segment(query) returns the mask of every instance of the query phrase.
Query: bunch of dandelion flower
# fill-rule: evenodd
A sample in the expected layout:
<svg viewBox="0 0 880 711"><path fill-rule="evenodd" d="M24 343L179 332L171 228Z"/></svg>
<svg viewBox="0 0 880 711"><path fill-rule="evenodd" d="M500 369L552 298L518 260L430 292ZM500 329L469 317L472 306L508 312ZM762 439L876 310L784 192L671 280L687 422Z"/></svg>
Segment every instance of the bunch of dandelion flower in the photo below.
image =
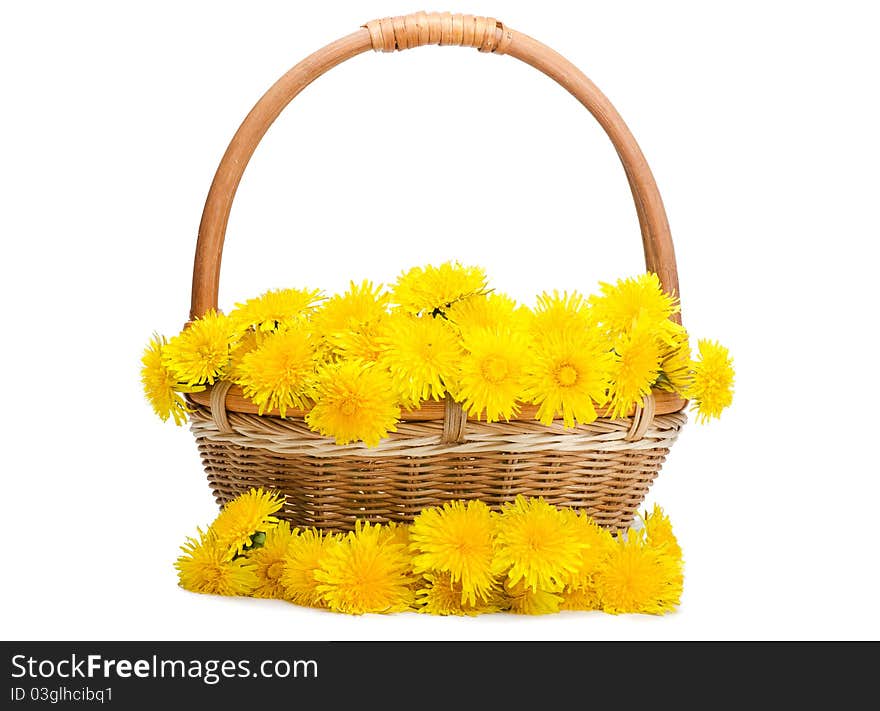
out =
<svg viewBox="0 0 880 711"><path fill-rule="evenodd" d="M443 319L413 317L401 312L396 312L384 322L380 342L383 348L378 363L390 372L396 389L405 403L414 406L423 400L432 399L438 400L444 396L450 383L455 382L462 354L462 349L457 335Z"/></svg>
<svg viewBox="0 0 880 711"><path fill-rule="evenodd" d="M206 534L199 530L197 539L189 537L181 549L185 555L180 556L175 563L181 587L193 592L231 596L250 595L259 581L249 561L242 557L233 558L229 554L227 546L219 542L210 530Z"/></svg>
<svg viewBox="0 0 880 711"><path fill-rule="evenodd" d="M257 583L252 593L253 597L264 598L283 599L287 598L285 586L282 581L288 548L294 535L287 521L280 521L277 526L268 530L265 535L263 545L247 551L246 556L250 562L254 573L257 579Z"/></svg>
<svg viewBox="0 0 880 711"><path fill-rule="evenodd" d="M465 409L479 420L484 416L487 422L512 419L519 411L518 398L521 392L530 343L526 336L510 329L495 328L491 329L474 329L466 334L463 341L466 353L461 362L459 386L455 398L462 402Z"/></svg>
<svg viewBox="0 0 880 711"><path fill-rule="evenodd" d="M283 496L275 492L251 488L248 492L240 495L226 504L209 528L209 532L215 537L218 546L227 550L229 556L240 554L251 544L252 537L259 532L266 533L280 522L274 514L282 508L284 501Z"/></svg>
<svg viewBox="0 0 880 711"><path fill-rule="evenodd" d="M493 573L506 577L505 584L509 589L515 589L519 583L534 591L560 592L578 571L585 543L577 536L567 514L540 498L527 499L520 494L513 503L504 504L496 526L496 546L493 564Z"/></svg>
<svg viewBox="0 0 880 711"><path fill-rule="evenodd" d="M505 594L504 598L507 609L516 614L534 615L551 614L558 612L563 604L563 596L557 592L539 588L535 589L527 585L522 581L512 585L507 581L505 585Z"/></svg>
<svg viewBox="0 0 880 711"><path fill-rule="evenodd" d="M677 298L663 291L659 278L656 274L648 272L632 278L618 280L616 284L600 283L601 295L591 297L590 301L595 318L602 324L612 337L629 334L638 327L657 332L662 339L671 339L681 331L680 325L670 320L671 316L679 311L679 307Z"/></svg>
<svg viewBox="0 0 880 711"><path fill-rule="evenodd" d="M615 357L612 363L610 375L612 385L610 391L611 401L610 405L612 418L625 418L635 406L642 404L647 396L651 394L652 387L659 377L661 362L661 346L655 332L645 328L638 328L632 332L620 336L615 346Z"/></svg>
<svg viewBox="0 0 880 711"><path fill-rule="evenodd" d="M540 406L536 418L545 425L550 425L554 418L561 416L566 427L573 427L576 423L587 424L597 419L596 404L603 405L607 399L613 358L595 329L585 330L579 334L561 333L546 337L538 341L529 361L524 381L523 397Z"/></svg>
<svg viewBox="0 0 880 711"><path fill-rule="evenodd" d="M348 533L339 544L327 549L314 575L318 583L317 591L331 610L353 614L398 612L408 609L413 601L413 592L411 588L410 560L404 546L392 542L385 538L381 526L358 521L355 531Z"/></svg>
<svg viewBox="0 0 880 711"><path fill-rule="evenodd" d="M490 293L475 295L452 304L446 312L446 316L449 322L457 328L459 332L465 332L476 329L494 328L500 326L524 332L528 330L530 324L531 312L527 307L517 305L516 301L508 295L494 291Z"/></svg>
<svg viewBox="0 0 880 711"><path fill-rule="evenodd" d="M318 335L335 356L346 358L359 357L364 360L373 361L378 357L378 344L373 343L377 326L387 317L390 295L384 291L382 285L374 286L372 282L365 280L359 285L352 281L348 290L343 295L334 295L322 304L312 318L312 325Z"/></svg>
<svg viewBox="0 0 880 711"><path fill-rule="evenodd" d="M317 529L307 529L300 532L295 530L288 545L280 582L286 598L299 605L325 608L326 604L318 590L319 583L315 576L315 572L319 567L326 551L340 543L340 537L335 534L323 532Z"/></svg>
<svg viewBox="0 0 880 711"><path fill-rule="evenodd" d="M176 381L190 387L213 383L222 377L228 365L231 351L239 337L238 331L229 317L211 310L202 317L193 321L179 334L163 345L161 361Z"/></svg>
<svg viewBox="0 0 880 711"><path fill-rule="evenodd" d="M495 590L487 599L477 598L472 601L466 600L463 591L461 582L454 582L450 573L446 572L426 573L421 580L414 604L415 609L421 613L445 616L453 615L460 616L472 616L495 612L501 610L502 600L499 594Z"/></svg>
<svg viewBox="0 0 880 711"><path fill-rule="evenodd" d="M293 328L265 335L260 345L242 356L240 363L236 368L237 376L236 382L242 387L244 395L258 406L260 415L277 408L282 417L286 416L287 410L292 408L307 409L315 380L315 352L308 334L304 329Z"/></svg>
<svg viewBox="0 0 880 711"><path fill-rule="evenodd" d="M627 533L618 537L609 555L595 576L595 587L604 612L613 614L630 613L662 614L674 610L679 603L682 590L682 567L680 559L657 547L645 544L644 529L638 530L630 529Z"/></svg>
<svg viewBox="0 0 880 711"><path fill-rule="evenodd" d="M427 508L420 512L411 525L409 534L413 568L416 573L426 573L448 574L452 584L461 590L461 603L474 606L487 601L491 598L494 585L492 566L493 559L495 518L489 507L480 500L463 501L457 500L438 507Z"/></svg>
<svg viewBox="0 0 880 711"><path fill-rule="evenodd" d="M534 338L539 341L554 334L579 335L591 327L593 320L588 301L577 291L560 293L555 289L552 293L544 292L538 297L536 305L531 315L531 330Z"/></svg>
<svg viewBox="0 0 880 711"><path fill-rule="evenodd" d="M392 301L411 314L437 315L443 313L456 303L469 297L486 292L487 286L487 278L483 269L475 266L463 266L457 262L446 262L437 267L430 265L423 267L414 267L402 274L392 288Z"/></svg>
<svg viewBox="0 0 880 711"><path fill-rule="evenodd" d="M705 422L712 418L720 417L721 412L732 403L735 371L728 349L716 342L701 339L698 343L698 358L692 364L693 380L685 395L693 400L700 422Z"/></svg>
<svg viewBox="0 0 880 711"><path fill-rule="evenodd" d="M325 436L333 437L339 446L360 440L370 447L377 446L382 438L395 431L400 412L392 382L386 371L378 367L351 361L323 365L319 370L315 392L315 405L306 416L306 422L311 429Z"/></svg>
<svg viewBox="0 0 880 711"><path fill-rule="evenodd" d="M299 324L312 313L323 297L320 290L300 289L299 288L269 290L260 296L236 305L235 309L230 313L230 317L241 329L252 328L259 332L269 332Z"/></svg>
<svg viewBox="0 0 880 711"><path fill-rule="evenodd" d="M192 392L204 389L198 386L191 387L178 383L170 371L163 363L163 349L166 344L166 339L158 334L154 334L142 357L141 379L146 397L155 412L164 422L173 417L175 424L179 426L185 423L189 409L180 392Z"/></svg>

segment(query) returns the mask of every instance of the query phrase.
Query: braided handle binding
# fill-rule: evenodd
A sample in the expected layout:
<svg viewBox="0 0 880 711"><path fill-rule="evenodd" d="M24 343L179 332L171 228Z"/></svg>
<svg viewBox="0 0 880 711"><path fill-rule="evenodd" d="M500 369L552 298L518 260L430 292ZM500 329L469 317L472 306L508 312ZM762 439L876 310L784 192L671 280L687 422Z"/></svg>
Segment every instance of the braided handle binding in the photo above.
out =
<svg viewBox="0 0 880 711"><path fill-rule="evenodd" d="M369 31L372 47L375 51L390 52L429 45L473 47L482 52L504 53L512 38L512 34L504 28L503 24L494 18L455 13L419 12L410 15L374 20L363 25Z"/></svg>

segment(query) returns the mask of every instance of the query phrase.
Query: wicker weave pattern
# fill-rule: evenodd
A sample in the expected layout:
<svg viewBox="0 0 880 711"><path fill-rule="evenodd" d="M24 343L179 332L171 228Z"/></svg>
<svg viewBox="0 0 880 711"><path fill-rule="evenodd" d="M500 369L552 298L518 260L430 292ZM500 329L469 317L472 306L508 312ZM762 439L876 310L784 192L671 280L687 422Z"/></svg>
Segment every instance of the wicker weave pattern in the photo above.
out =
<svg viewBox="0 0 880 711"><path fill-rule="evenodd" d="M468 423L465 442L443 443L443 422L405 422L375 449L353 444L342 447L313 432L298 418L287 419L230 412L225 415L232 432L221 432L208 409L198 406L192 414L192 427L215 498L221 505L255 485L280 490L287 496L282 515L294 525L350 530L358 518L382 522L410 522L422 508L461 498L480 498L495 509L519 495L542 496L553 504L583 509L602 525L616 530L629 525L687 417L682 413L656 416L638 442L628 441L632 420L601 420L566 431L559 423L548 427L536 422Z"/></svg>

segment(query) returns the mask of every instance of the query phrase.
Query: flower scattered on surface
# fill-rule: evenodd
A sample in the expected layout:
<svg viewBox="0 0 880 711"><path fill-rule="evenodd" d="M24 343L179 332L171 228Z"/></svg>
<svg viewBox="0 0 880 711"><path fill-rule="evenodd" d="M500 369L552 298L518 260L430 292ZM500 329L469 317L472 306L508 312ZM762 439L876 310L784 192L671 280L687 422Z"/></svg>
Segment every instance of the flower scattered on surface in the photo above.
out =
<svg viewBox="0 0 880 711"><path fill-rule="evenodd" d="M231 558L228 554L228 548L219 542L211 532L203 533L199 530L197 539L189 537L181 549L184 554L178 558L175 564L182 587L193 592L232 596L251 594L259 582L250 563L245 558Z"/></svg>
<svg viewBox="0 0 880 711"><path fill-rule="evenodd" d="M330 547L326 550L314 575L318 583L317 592L331 610L353 614L398 612L408 609L413 601L413 592L410 586L410 563L405 547L384 537L381 526L358 521L356 530L345 535L339 544Z"/></svg>
<svg viewBox="0 0 880 711"><path fill-rule="evenodd" d="M279 519L274 515L283 507L284 501L283 496L276 492L251 488L248 492L240 495L226 504L211 526L209 530L216 540L218 546L226 549L229 557L241 553L251 542L252 536L259 532L265 533L278 524Z"/></svg>
<svg viewBox="0 0 880 711"><path fill-rule="evenodd" d="M254 597L283 599L287 597L285 587L282 580L289 545L294 535L287 521L280 521L277 526L268 530L262 545L247 551L246 555L257 578L257 583L252 594Z"/></svg>
<svg viewBox="0 0 880 711"><path fill-rule="evenodd" d="M461 592L461 603L474 606L489 599L494 585L492 570L494 543L495 520L490 508L481 501L475 500L466 502L456 501L423 510L415 519L409 531L410 549L413 554L413 566L416 573L430 572L449 575L451 581Z"/></svg>
<svg viewBox="0 0 880 711"><path fill-rule="evenodd" d="M616 614L637 612L661 615L678 607L683 583L682 555L668 518L658 506L642 515L643 529L631 529L615 537L582 512L552 506L542 499L518 498L496 514L480 501L452 501L442 507L426 508L411 525L356 522L355 530L344 535L315 529L293 529L267 512L275 507L271 493L260 489L247 492L228 504L205 534L199 529L197 538L188 538L175 565L182 587L197 592L285 599L297 604L353 614L396 612L406 610L438 615L475 615L503 611L528 615L548 614L563 610L602 610ZM217 531L240 530L232 544L218 537ZM232 514L243 523L231 525Z"/></svg>

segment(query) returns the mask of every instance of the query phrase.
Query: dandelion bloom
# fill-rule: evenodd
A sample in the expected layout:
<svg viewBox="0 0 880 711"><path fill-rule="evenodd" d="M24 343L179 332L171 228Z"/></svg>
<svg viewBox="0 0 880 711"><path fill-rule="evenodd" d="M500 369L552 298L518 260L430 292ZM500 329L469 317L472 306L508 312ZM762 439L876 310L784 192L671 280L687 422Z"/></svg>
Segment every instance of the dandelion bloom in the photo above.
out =
<svg viewBox="0 0 880 711"><path fill-rule="evenodd" d="M162 336L155 333L142 357L141 379L146 397L155 412L164 422L173 417L175 424L179 426L185 423L189 409L179 391L182 387L186 391L191 392L202 388L188 388L179 384L166 366L162 363L162 351L166 341Z"/></svg>
<svg viewBox="0 0 880 711"><path fill-rule="evenodd" d="M397 612L408 609L413 599L413 592L411 588L410 561L404 546L392 542L384 538L381 526L358 521L355 531L348 533L339 544L327 549L314 575L318 583L317 591L331 610L353 614Z"/></svg>
<svg viewBox="0 0 880 711"><path fill-rule="evenodd" d="M437 267L430 265L423 267L413 267L400 276L393 288L393 301L407 312L414 314L436 315L444 312L454 304L471 296L486 292L487 278L483 269L475 266L463 266L456 262L446 262Z"/></svg>
<svg viewBox="0 0 880 711"><path fill-rule="evenodd" d="M461 371L458 391L456 397L461 400L470 414L478 419L485 416L487 422L512 419L519 411L518 398L521 393L528 353L529 342L526 336L511 329L476 329L467 333L464 339L466 354L461 363Z"/></svg>
<svg viewBox="0 0 880 711"><path fill-rule="evenodd" d="M320 290L298 289L285 289L269 290L260 296L236 305L235 309L230 313L230 318L242 329L251 327L261 332L267 332L297 324L305 317L312 312L323 297Z"/></svg>
<svg viewBox="0 0 880 711"><path fill-rule="evenodd" d="M473 605L489 598L494 583L492 569L494 529L494 517L488 506L481 500L448 502L441 507L433 507L423 510L415 519L410 528L410 549L413 554L413 565L416 573L429 572L448 573L452 583L460 586L462 603Z"/></svg>
<svg viewBox="0 0 880 711"><path fill-rule="evenodd" d="M615 347L615 357L612 363L610 375L611 383L611 414L613 418L625 418L634 407L643 403L645 398L651 393L652 387L659 377L661 362L661 347L655 333L647 329L639 328L631 333L620 336Z"/></svg>
<svg viewBox="0 0 880 711"><path fill-rule="evenodd" d="M264 337L261 344L243 356L237 369L237 383L242 387L244 395L258 406L260 415L276 408L284 418L289 408L307 409L315 380L315 353L309 336L303 329L295 328L270 334Z"/></svg>
<svg viewBox="0 0 880 711"><path fill-rule="evenodd" d="M590 302L596 319L614 336L629 334L637 327L659 332L661 338L673 338L682 328L669 318L679 311L678 299L664 292L657 274L648 272L633 278L619 279L616 284L600 283L601 295L591 297Z"/></svg>
<svg viewBox="0 0 880 711"><path fill-rule="evenodd" d="M212 384L223 376L230 358L230 352L238 338L238 332L231 320L226 316L212 310L193 322L179 334L162 347L162 363L171 373L176 380L188 386Z"/></svg>
<svg viewBox="0 0 880 711"><path fill-rule="evenodd" d="M189 537L181 549L185 553L178 558L175 564L182 587L193 592L233 596L250 594L258 583L257 578L249 562L243 558L231 558L225 545L218 543L216 538L210 531L206 534L199 531L199 539Z"/></svg>
<svg viewBox="0 0 880 711"><path fill-rule="evenodd" d="M284 500L280 493L251 488L248 492L240 495L225 505L220 513L211 525L209 530L215 536L218 546L226 548L230 556L240 553L251 543L251 537L258 532L266 532L278 524L278 518L273 515L282 508Z"/></svg>
<svg viewBox="0 0 880 711"><path fill-rule="evenodd" d="M444 396L450 386L457 378L462 351L458 336L443 319L428 317L414 317L397 311L384 324L380 341L383 349L378 362L390 372L396 388L406 403L415 406L421 401L431 398L438 400Z"/></svg>
<svg viewBox="0 0 880 711"><path fill-rule="evenodd" d="M334 355L343 358L357 358L367 361L375 361L379 353L379 346L376 340L379 326L387 316L390 295L384 291L382 285L374 286L372 282L365 280L359 285L352 281L349 288L344 294L331 297L315 313L312 319L312 325L319 338L325 343Z"/></svg>
<svg viewBox="0 0 880 711"><path fill-rule="evenodd" d="M698 414L698 420L702 422L719 417L722 411L732 403L735 371L728 349L716 342L701 339L698 343L699 357L692 363L693 380L687 391L687 396L692 399Z"/></svg>
<svg viewBox="0 0 880 711"><path fill-rule="evenodd" d="M327 534L317 529L308 529L301 532L294 532L288 545L281 580L286 598L299 605L314 607L327 607L318 590L319 581L315 578L315 572L319 567L323 557L329 548L339 544L339 536L331 533Z"/></svg>
<svg viewBox="0 0 880 711"><path fill-rule="evenodd" d="M578 291L560 293L555 289L552 293L544 292L539 296L531 317L531 329L534 336L538 341L553 334L564 335L580 335L592 325L592 318L588 302Z"/></svg>
<svg viewBox="0 0 880 711"><path fill-rule="evenodd" d="M559 592L579 570L581 554L585 544L576 534L567 515L541 498L528 499L518 495L514 502L504 505L496 526L496 550L493 565L495 574L506 576L506 584L510 589L521 582L530 589Z"/></svg>
<svg viewBox="0 0 880 711"><path fill-rule="evenodd" d="M612 614L631 613L663 614L674 609L679 604L683 581L681 559L664 550L645 544L644 530L638 531L631 529L626 534L618 536L610 554L595 576L596 590L604 611Z"/></svg>
<svg viewBox="0 0 880 711"><path fill-rule="evenodd" d="M281 599L286 598L286 590L282 580L288 548L293 535L287 521L280 521L277 526L267 531L263 545L247 551L246 555L252 566L257 582L252 595L255 597Z"/></svg>
<svg viewBox="0 0 880 711"><path fill-rule="evenodd" d="M465 332L473 329L492 328L498 326L504 326L516 330L525 331L529 327L531 312L525 307L518 307L515 300L505 294L497 292L478 294L454 303L446 312L447 320L461 332Z"/></svg>
<svg viewBox="0 0 880 711"><path fill-rule="evenodd" d="M309 427L323 435L333 437L339 446L360 440L368 446L375 446L390 432L396 431L396 426L400 411L390 377L380 368L359 363L343 361L339 363L325 365L319 370L316 388L316 403L305 418Z"/></svg>
<svg viewBox="0 0 880 711"><path fill-rule="evenodd" d="M552 614L559 611L563 602L563 597L556 592L542 589L534 589L521 581L514 585L505 585L505 600L510 611L517 614L535 615Z"/></svg>
<svg viewBox="0 0 880 711"><path fill-rule="evenodd" d="M573 427L576 423L587 424L597 419L595 404L603 405L607 398L607 391L610 386L610 372L613 362L612 355L602 343L597 334L586 331L579 335L556 334L538 342L529 361L524 382L523 396L539 406L537 420L549 426L555 417L562 416L565 427Z"/></svg>

